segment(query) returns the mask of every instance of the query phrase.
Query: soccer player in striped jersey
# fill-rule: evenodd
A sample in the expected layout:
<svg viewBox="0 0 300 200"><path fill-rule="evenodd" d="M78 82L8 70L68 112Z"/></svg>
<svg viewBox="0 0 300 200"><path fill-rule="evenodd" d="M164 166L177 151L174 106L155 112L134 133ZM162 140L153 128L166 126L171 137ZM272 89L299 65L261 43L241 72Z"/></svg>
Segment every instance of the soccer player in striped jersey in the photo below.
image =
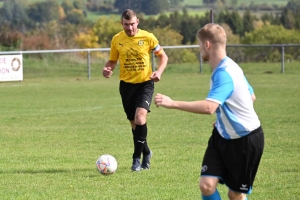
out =
<svg viewBox="0 0 300 200"><path fill-rule="evenodd" d="M161 106L172 109L176 109L201 114L216 114L216 121L213 126L213 130L202 162L201 176L199 186L203 200L221 200L217 187L218 183L225 184L228 188L228 197L232 200L242 200L247 199L246 194L250 194L253 186L254 181L263 152L264 146L264 135L260 121L254 109L253 103L256 98L253 89L247 80L241 68L231 59L226 55L226 34L223 28L219 25L213 23L209 23L200 29L197 33L197 38L201 55L203 60L208 62L213 71L210 82L210 90L205 100L202 100L190 102L173 100L169 97L161 94L156 95L154 101L157 106Z"/></svg>
<svg viewBox="0 0 300 200"><path fill-rule="evenodd" d="M151 33L138 28L139 20L133 10L127 9L122 14L121 23L123 27L123 31L119 32L112 38L109 61L105 65L103 69L103 76L106 78L110 78L119 60L120 68L120 73L119 77L120 81L119 90L121 97L124 110L131 125L134 143L134 150L132 158L133 160L131 170L134 171L139 171L142 169L150 169L150 159L152 156L152 152L149 147L147 141L147 113L150 112L150 107L154 90L154 83L159 81L164 70L167 65L168 58L156 37ZM152 70L151 57L151 51L159 58L159 62L157 70L153 72ZM142 164L140 161L142 154L143 155Z"/></svg>

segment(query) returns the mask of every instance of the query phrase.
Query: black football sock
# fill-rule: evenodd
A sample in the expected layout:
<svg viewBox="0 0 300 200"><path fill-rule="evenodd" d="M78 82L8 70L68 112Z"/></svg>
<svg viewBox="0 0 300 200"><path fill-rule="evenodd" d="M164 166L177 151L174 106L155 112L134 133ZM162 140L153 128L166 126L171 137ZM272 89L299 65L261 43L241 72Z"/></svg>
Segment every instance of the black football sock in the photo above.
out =
<svg viewBox="0 0 300 200"><path fill-rule="evenodd" d="M150 150L147 142L147 124L144 124L146 130L146 134L144 146L142 153L143 151L143 155L149 155L150 154Z"/></svg>
<svg viewBox="0 0 300 200"><path fill-rule="evenodd" d="M135 131L136 130L132 129L133 138L134 150L134 152L136 148L135 135ZM132 157L135 158L134 155L135 157L134 153Z"/></svg>
<svg viewBox="0 0 300 200"><path fill-rule="evenodd" d="M136 125L136 127L134 133L134 139L135 147L134 151L133 158L140 158L142 153L143 152L146 141L147 133L147 128L146 124L142 125ZM148 148L149 154L150 152L148 145L146 147Z"/></svg>
<svg viewBox="0 0 300 200"><path fill-rule="evenodd" d="M150 150L148 144L147 145L147 140L145 140L143 152L143 155L149 155L150 154Z"/></svg>
<svg viewBox="0 0 300 200"><path fill-rule="evenodd" d="M146 134L144 145L143 152L142 150L143 155L149 155L150 154L150 150L147 142L147 124L142 125L144 126L144 129L142 130L146 131L145 136Z"/></svg>

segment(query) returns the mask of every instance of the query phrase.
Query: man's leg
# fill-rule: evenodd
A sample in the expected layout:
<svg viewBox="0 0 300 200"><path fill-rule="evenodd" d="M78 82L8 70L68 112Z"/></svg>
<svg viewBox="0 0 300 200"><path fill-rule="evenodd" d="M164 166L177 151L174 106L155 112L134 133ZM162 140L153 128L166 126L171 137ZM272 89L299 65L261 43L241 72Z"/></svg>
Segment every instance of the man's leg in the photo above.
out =
<svg viewBox="0 0 300 200"><path fill-rule="evenodd" d="M230 200L247 200L247 198L246 194L235 192L231 190L228 191L228 196Z"/></svg>
<svg viewBox="0 0 300 200"><path fill-rule="evenodd" d="M150 164L151 152L148 146L147 141L147 129L146 118L148 111L145 109L140 107L136 109L135 120L135 130L133 131L134 135L134 143L135 147L134 151L133 158L135 164L136 165L132 167L133 172L138 170L134 170L135 168L139 169L140 168L135 166L139 165L138 161L141 157L142 152L143 154L142 168L146 169L150 169Z"/></svg>
<svg viewBox="0 0 300 200"><path fill-rule="evenodd" d="M199 186L201 192L202 198L204 200L221 200L221 198L218 192L217 187L219 180L218 178L214 177L205 176L201 176Z"/></svg>
<svg viewBox="0 0 300 200"><path fill-rule="evenodd" d="M140 161L141 153L139 153L138 148L139 150L139 146L137 142L136 130L135 132L136 125L134 120L130 121L132 128L133 139L134 147L134 152L132 156L133 161L132 164L131 170L137 172L141 170Z"/></svg>
<svg viewBox="0 0 300 200"><path fill-rule="evenodd" d="M147 137L144 144L143 152L142 150L143 155L149 155L150 151L147 141ZM132 128L133 142L134 140L135 130Z"/></svg>

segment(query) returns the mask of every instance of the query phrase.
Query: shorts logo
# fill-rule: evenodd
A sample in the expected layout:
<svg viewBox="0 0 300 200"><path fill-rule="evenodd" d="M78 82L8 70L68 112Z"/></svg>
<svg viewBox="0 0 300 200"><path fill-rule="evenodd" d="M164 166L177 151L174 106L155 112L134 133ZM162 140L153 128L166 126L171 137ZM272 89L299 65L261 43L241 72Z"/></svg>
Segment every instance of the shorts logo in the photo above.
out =
<svg viewBox="0 0 300 200"><path fill-rule="evenodd" d="M147 101L145 101L148 105L149 107L150 103Z"/></svg>
<svg viewBox="0 0 300 200"><path fill-rule="evenodd" d="M244 190L248 191L247 184L242 184L241 186L243 187L240 187L240 190Z"/></svg>
<svg viewBox="0 0 300 200"><path fill-rule="evenodd" d="M203 172L207 171L208 168L207 165L203 165L205 166L202 166L201 172Z"/></svg>

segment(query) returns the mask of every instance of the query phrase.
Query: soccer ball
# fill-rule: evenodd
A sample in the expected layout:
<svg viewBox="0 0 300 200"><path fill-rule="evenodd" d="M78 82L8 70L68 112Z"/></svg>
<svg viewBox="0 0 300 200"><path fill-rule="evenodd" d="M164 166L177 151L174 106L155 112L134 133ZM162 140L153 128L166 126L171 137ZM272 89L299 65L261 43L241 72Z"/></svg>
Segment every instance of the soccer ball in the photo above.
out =
<svg viewBox="0 0 300 200"><path fill-rule="evenodd" d="M110 175L114 173L117 169L117 162L115 158L111 155L107 154L104 154L99 157L96 162L96 168L100 174L101 173L103 175Z"/></svg>

